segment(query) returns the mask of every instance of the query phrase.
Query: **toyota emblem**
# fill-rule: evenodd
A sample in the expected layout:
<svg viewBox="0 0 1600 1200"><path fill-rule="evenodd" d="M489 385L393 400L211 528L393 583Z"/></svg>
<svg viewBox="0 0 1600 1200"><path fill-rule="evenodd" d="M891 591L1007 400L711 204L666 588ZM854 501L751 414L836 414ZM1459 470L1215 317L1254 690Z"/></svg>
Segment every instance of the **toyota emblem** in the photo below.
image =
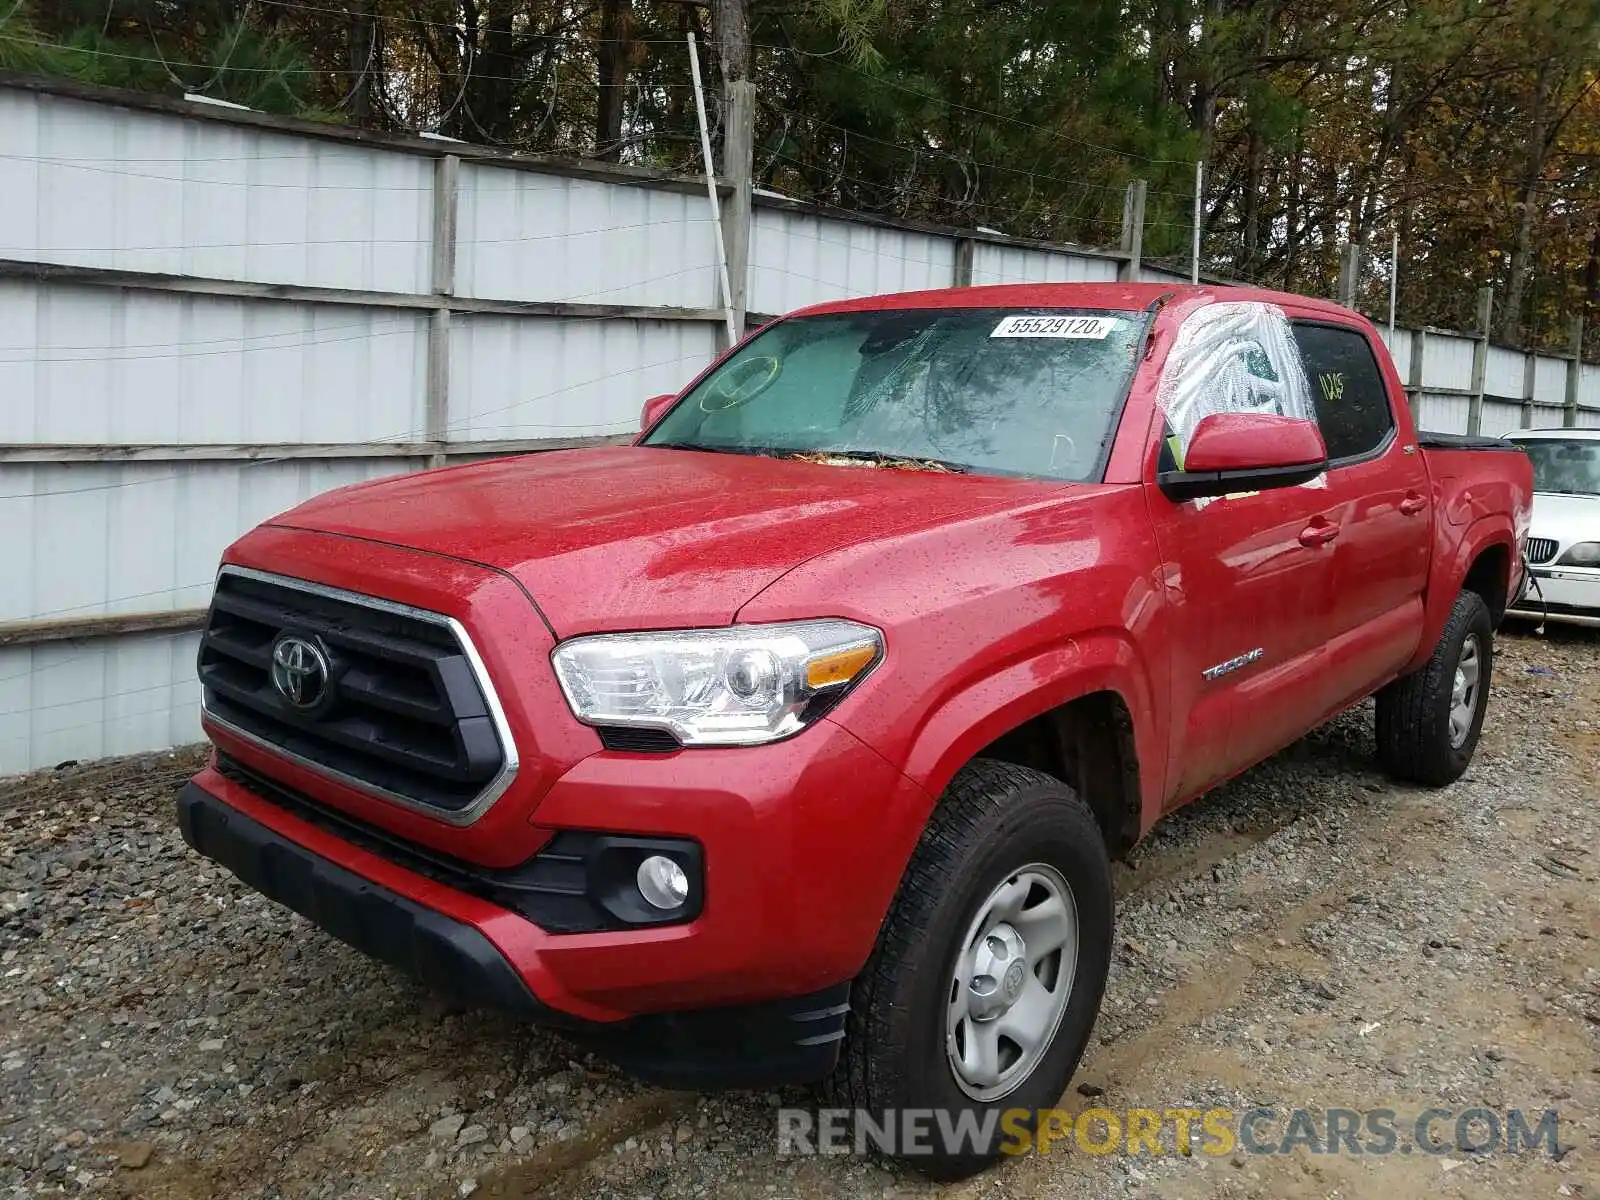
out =
<svg viewBox="0 0 1600 1200"><path fill-rule="evenodd" d="M322 701L328 689L331 673L328 656L316 641L294 634L284 634L273 644L271 656L271 677L274 688L285 703L299 710L311 710Z"/></svg>

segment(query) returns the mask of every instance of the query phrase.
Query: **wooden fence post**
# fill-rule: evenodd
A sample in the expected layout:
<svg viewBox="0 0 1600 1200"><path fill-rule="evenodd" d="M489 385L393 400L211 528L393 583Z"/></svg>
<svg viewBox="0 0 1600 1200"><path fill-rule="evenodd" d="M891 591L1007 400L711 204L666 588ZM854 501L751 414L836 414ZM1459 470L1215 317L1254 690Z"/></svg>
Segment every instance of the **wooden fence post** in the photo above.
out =
<svg viewBox="0 0 1600 1200"><path fill-rule="evenodd" d="M1520 427L1524 429L1531 428L1533 424L1535 395L1536 391L1538 355L1532 351L1524 351L1522 398L1520 421Z"/></svg>
<svg viewBox="0 0 1600 1200"><path fill-rule="evenodd" d="M1355 242L1346 245L1341 255L1341 262L1337 300L1341 305L1353 309L1356 305L1362 259L1362 247Z"/></svg>
<svg viewBox="0 0 1600 1200"><path fill-rule="evenodd" d="M438 302L431 314L428 333L424 415L425 439L437 445L428 460L429 467L441 467L447 462L442 445L449 437L450 342L451 298L454 294L457 250L457 217L460 158L455 155L445 155L435 160L433 184L433 216L431 234L431 289Z"/></svg>
<svg viewBox="0 0 1600 1200"><path fill-rule="evenodd" d="M754 85L747 77L726 82L727 120L723 149L723 174L732 191L723 210L723 234L731 295L729 299L738 335L742 337L745 331L748 302L749 265L753 227L752 200L753 183Z"/></svg>
<svg viewBox="0 0 1600 1200"><path fill-rule="evenodd" d="M1569 327L1569 355L1566 366L1564 398L1563 427L1576 428L1578 423L1578 409L1579 387L1583 363L1582 356L1584 333L1584 315L1580 313L1572 318Z"/></svg>
<svg viewBox="0 0 1600 1200"><path fill-rule="evenodd" d="M1146 203L1147 181L1137 178L1128 184L1125 197L1121 232L1120 249L1129 256L1119 265L1118 276L1120 281L1139 283L1141 277L1142 239Z"/></svg>
<svg viewBox="0 0 1600 1200"><path fill-rule="evenodd" d="M953 287L971 287L973 282L976 241L971 238L958 238L955 243L955 252L952 282Z"/></svg>
<svg viewBox="0 0 1600 1200"><path fill-rule="evenodd" d="M1479 289L1477 311L1477 334L1473 349L1472 369L1467 434L1475 436L1481 433L1489 341L1492 317L1494 288L1490 284Z"/></svg>
<svg viewBox="0 0 1600 1200"><path fill-rule="evenodd" d="M1424 358L1426 346L1427 331L1425 327L1419 327L1412 333L1411 353L1408 371L1407 395L1414 420L1420 415L1420 405L1424 384Z"/></svg>

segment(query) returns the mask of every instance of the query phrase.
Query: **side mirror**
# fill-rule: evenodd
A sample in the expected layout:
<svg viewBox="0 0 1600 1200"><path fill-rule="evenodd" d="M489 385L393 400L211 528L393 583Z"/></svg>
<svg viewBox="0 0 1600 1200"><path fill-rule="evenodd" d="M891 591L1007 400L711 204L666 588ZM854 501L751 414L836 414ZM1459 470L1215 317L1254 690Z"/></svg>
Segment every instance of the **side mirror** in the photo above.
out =
<svg viewBox="0 0 1600 1200"><path fill-rule="evenodd" d="M1181 470L1159 472L1156 483L1171 500L1179 500L1292 486L1307 482L1327 469L1327 450L1319 429L1314 421L1259 413L1216 413L1202 419L1194 431Z"/></svg>
<svg viewBox="0 0 1600 1200"><path fill-rule="evenodd" d="M647 400L643 407L641 426L641 430L649 430L664 413L669 409L678 397L674 394L666 394L653 397Z"/></svg>

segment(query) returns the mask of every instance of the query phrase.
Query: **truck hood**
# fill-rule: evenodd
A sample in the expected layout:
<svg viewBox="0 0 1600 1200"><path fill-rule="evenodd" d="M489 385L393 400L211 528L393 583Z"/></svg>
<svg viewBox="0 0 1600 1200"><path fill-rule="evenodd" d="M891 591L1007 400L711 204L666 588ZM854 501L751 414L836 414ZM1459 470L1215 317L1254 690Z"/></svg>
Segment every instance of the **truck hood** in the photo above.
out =
<svg viewBox="0 0 1600 1200"><path fill-rule="evenodd" d="M483 565L512 574L536 601L558 638L601 631L729 624L745 603L785 572L819 555L847 546L903 536L940 523L1033 504L1072 485L860 466L831 466L756 456L633 447L617 447L541 453L360 484L328 493L274 518L271 524L400 546Z"/></svg>

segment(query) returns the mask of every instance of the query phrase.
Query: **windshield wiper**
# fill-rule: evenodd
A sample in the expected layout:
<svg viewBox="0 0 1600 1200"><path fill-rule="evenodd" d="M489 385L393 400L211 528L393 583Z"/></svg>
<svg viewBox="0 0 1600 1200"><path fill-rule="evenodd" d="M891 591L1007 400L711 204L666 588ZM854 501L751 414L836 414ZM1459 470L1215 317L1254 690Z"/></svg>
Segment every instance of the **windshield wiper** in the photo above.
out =
<svg viewBox="0 0 1600 1200"><path fill-rule="evenodd" d="M788 452L786 456L806 461L825 464L831 460L842 459L880 465L886 468L916 470L938 473L969 474L972 468L966 464L934 458L890 454L883 451L818 449L818 450Z"/></svg>
<svg viewBox="0 0 1600 1200"><path fill-rule="evenodd" d="M645 442L645 446L651 448L667 448L712 453L759 456L782 457L788 452L776 448L753 446L709 445L684 441L666 441L664 442Z"/></svg>

